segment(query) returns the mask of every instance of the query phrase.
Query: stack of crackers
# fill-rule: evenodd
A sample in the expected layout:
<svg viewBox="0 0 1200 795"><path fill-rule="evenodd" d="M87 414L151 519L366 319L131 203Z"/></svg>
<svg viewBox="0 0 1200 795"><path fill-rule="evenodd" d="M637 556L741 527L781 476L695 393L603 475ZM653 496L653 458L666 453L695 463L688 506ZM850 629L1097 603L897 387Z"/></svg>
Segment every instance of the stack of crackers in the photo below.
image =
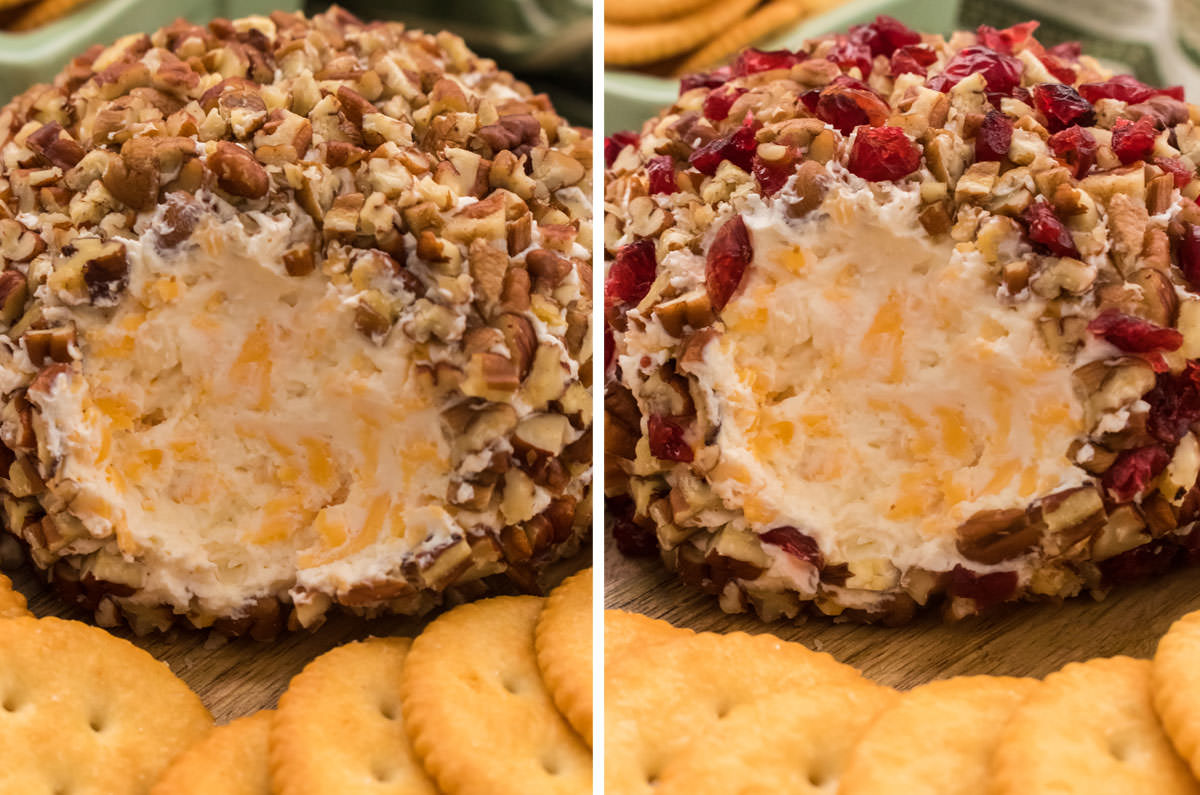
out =
<svg viewBox="0 0 1200 795"><path fill-rule="evenodd" d="M64 17L92 0L0 0L0 30L14 33L31 31Z"/></svg>
<svg viewBox="0 0 1200 795"><path fill-rule="evenodd" d="M374 638L338 647L312 661L290 684L275 710L266 710L217 727L198 697L162 663L130 643L84 623L30 616L5 577L0 582L0 793L70 793L74 795L321 795L325 793L586 793L591 791L592 680L591 569L569 578L547 597L498 597L460 606L435 619L417 638Z"/></svg>
<svg viewBox="0 0 1200 795"><path fill-rule="evenodd" d="M1153 662L1116 656L1070 664L1043 679L966 676L932 682L901 693L873 682L830 656L766 635L695 633L635 614L607 610L605 623L606 791L614 795L728 792L941 795L1047 795L1200 792L1200 611L1180 619L1162 639Z"/></svg>
<svg viewBox="0 0 1200 795"><path fill-rule="evenodd" d="M837 6L845 0L606 0L604 7L605 21L605 62L613 66L644 68L652 72L679 75L702 71L720 63L755 42L782 32L802 19Z"/></svg>

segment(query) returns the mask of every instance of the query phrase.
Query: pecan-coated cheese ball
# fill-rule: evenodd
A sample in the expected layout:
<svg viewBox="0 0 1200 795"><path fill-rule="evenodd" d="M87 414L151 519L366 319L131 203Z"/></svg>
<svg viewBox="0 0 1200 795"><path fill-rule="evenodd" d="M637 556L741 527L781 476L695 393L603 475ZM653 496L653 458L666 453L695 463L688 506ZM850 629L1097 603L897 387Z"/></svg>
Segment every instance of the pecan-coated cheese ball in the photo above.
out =
<svg viewBox="0 0 1200 795"><path fill-rule="evenodd" d="M1155 89L1127 75L1112 76L1072 45L1045 48L1033 35L1036 23L941 36L922 35L883 17L793 52L746 51L730 66L685 79L678 101L641 129L606 141L606 313L612 344L607 391L607 491L620 515L614 531L626 549L660 554L684 579L717 596L725 610L793 617L805 606L849 618L900 622L936 599L955 618L1020 598L1067 597L1163 570L1197 552L1200 399L1200 194L1200 115L1177 88Z"/></svg>
<svg viewBox="0 0 1200 795"><path fill-rule="evenodd" d="M429 35L392 23L365 24L336 8L312 19L284 13L197 26L183 22L88 51L48 86L35 86L0 111L0 392L4 519L51 581L108 625L124 618L137 630L163 629L181 617L196 626L269 637L284 626L312 626L333 605L366 614L423 612L448 592L478 596L496 576L530 588L544 565L575 550L590 521L590 134L561 119L547 101L448 34Z"/></svg>

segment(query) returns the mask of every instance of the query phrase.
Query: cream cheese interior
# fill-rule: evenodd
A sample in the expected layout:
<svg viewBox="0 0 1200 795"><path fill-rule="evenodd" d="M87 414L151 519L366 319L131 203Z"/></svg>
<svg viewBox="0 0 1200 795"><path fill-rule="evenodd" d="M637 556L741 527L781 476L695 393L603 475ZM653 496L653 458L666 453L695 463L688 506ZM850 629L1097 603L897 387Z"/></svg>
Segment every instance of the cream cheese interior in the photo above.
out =
<svg viewBox="0 0 1200 795"><path fill-rule="evenodd" d="M114 531L125 562L139 561L140 600L185 606L198 600L208 610L228 614L255 597L300 587L331 592L396 571L409 554L461 531L442 505L449 485L450 459L434 405L414 379L411 344L398 332L377 346L354 329L354 297L337 289L319 271L304 277L289 276L282 265L290 219L258 216L254 232L212 214L200 222L187 249L165 255L155 248L152 235L126 242L131 273L128 291L111 317L79 322L84 379L59 378L41 411L41 431L61 460L56 479L80 484L70 508L96 536Z"/></svg>
<svg viewBox="0 0 1200 795"><path fill-rule="evenodd" d="M794 525L817 540L828 561L882 560L943 571L961 560L954 548L956 526L980 509L1019 507L1058 488L1081 484L1086 475L1065 457L1070 442L1083 430L1083 409L1073 391L1070 365L1050 355L1035 324L1045 305L1038 297L1004 302L979 253L958 251L952 241L933 241L919 225L917 192L896 187L883 196L842 185L832 190L821 210L802 220L789 219L776 207L753 197L742 213L753 240L754 256L739 291L721 313L728 332L706 348L701 377L720 425L716 441L721 459L708 479L727 505L740 507L752 528ZM681 252L668 257L669 266L696 277L703 273L703 258ZM645 352L633 334L627 361L633 365Z"/></svg>

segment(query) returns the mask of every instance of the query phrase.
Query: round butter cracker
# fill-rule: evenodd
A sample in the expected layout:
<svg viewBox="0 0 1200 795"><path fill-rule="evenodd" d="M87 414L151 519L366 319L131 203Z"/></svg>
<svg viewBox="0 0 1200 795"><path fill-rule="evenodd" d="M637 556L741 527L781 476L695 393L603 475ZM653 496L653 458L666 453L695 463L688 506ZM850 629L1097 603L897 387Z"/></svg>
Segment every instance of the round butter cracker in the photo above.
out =
<svg viewBox="0 0 1200 795"><path fill-rule="evenodd" d="M604 7L604 14L606 22L634 25L666 21L676 17L692 13L702 8L713 5L718 0L606 0Z"/></svg>
<svg viewBox="0 0 1200 795"><path fill-rule="evenodd" d="M649 63L681 54L702 43L739 20L756 5L757 0L722 0L682 17L645 25L607 24L605 30L605 62L614 65L623 66Z"/></svg>
<svg viewBox="0 0 1200 795"><path fill-rule="evenodd" d="M270 769L276 795L435 795L436 790L412 752L400 705L400 681L412 641L406 638L374 638L340 646L314 659L291 682L281 698L270 732Z"/></svg>
<svg viewBox="0 0 1200 795"><path fill-rule="evenodd" d="M62 793L66 795L143 795L174 758L210 730L213 720L197 696L161 662L133 644L81 622L23 617L0 621L0 787L4 793Z"/></svg>
<svg viewBox="0 0 1200 795"><path fill-rule="evenodd" d="M268 741L273 712L264 710L213 729L175 759L150 791L150 795L273 795L268 764Z"/></svg>
<svg viewBox="0 0 1200 795"><path fill-rule="evenodd" d="M1166 731L1179 754L1187 761L1196 775L1200 778L1200 611L1195 611L1177 620L1160 640L1153 663L1152 682L1155 706Z"/></svg>
<svg viewBox="0 0 1200 795"><path fill-rule="evenodd" d="M1039 684L1037 680L1011 677L965 676L931 682L903 693L889 708L880 713L855 748L840 783L839 795L879 795L902 792L908 795L974 795L989 791L991 754L1012 713Z"/></svg>
<svg viewBox="0 0 1200 795"><path fill-rule="evenodd" d="M835 689L856 690L873 687L859 672L829 656L769 635L699 633L662 640L643 653L630 653L605 659L606 791L628 795L657 792L657 783L684 774L673 769L690 763L690 746L718 729L726 717L770 709L770 703L788 693L809 694Z"/></svg>
<svg viewBox="0 0 1200 795"><path fill-rule="evenodd" d="M605 661L617 659L635 650L643 650L649 645L662 641L694 636L695 632L688 629L677 628L665 621L651 618L642 614L619 610L611 609L604 612L604 625Z"/></svg>
<svg viewBox="0 0 1200 795"><path fill-rule="evenodd" d="M550 593L536 626L535 643L538 664L542 677L558 708L590 746L592 739L593 706L592 589L592 569L588 568L570 577Z"/></svg>
<svg viewBox="0 0 1200 795"><path fill-rule="evenodd" d="M992 760L993 792L997 795L1124 795L1128 793L1154 793L1158 795L1196 795L1200 787L1170 743L1155 712L1151 694L1151 662L1116 656L1070 664L1045 679L1013 714L998 743Z"/></svg>
<svg viewBox="0 0 1200 795"><path fill-rule="evenodd" d="M591 792L591 755L587 746L556 709L538 670L534 646L534 630L545 600L536 596L494 598L459 606L438 618L415 640L402 677L403 713L417 754L446 795L574 794Z"/></svg>
<svg viewBox="0 0 1200 795"><path fill-rule="evenodd" d="M11 581L7 576L0 574L0 618L9 618L27 616L31 615L27 608L25 596L14 588Z"/></svg>
<svg viewBox="0 0 1200 795"><path fill-rule="evenodd" d="M713 66L762 38L787 26L799 19L804 13L803 7L794 0L774 0L757 9L751 14L721 33L688 57L675 72L681 75L693 73Z"/></svg>

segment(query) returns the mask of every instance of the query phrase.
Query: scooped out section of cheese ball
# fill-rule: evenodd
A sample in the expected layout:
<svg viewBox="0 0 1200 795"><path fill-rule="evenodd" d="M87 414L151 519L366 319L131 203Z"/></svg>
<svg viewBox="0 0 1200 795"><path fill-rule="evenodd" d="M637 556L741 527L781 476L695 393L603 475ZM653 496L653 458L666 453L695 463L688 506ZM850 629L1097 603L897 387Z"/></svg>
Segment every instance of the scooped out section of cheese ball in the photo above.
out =
<svg viewBox="0 0 1200 795"><path fill-rule="evenodd" d="M138 631L165 628L178 620L266 638L286 627L313 626L334 605L366 614L423 612L449 592L471 598L503 579L530 589L544 566L577 549L589 522L590 440L590 135L557 117L547 102L445 33L434 37L393 24L365 24L338 10L310 19L287 13L196 27L180 22L148 37L131 37L76 61L54 86L32 88L0 113L0 174L7 179L3 286L5 334L0 340L6 519L54 584L106 623L127 620Z"/></svg>
<svg viewBox="0 0 1200 795"><path fill-rule="evenodd" d="M882 17L794 52L744 52L731 66L685 79L677 103L641 129L608 139L606 308L612 350L607 383L607 493L620 517L617 540L634 552L656 548L668 565L733 611L752 609L770 621L810 606L825 614L898 623L935 601L954 619L1016 599L1098 592L1193 557L1200 447L1189 426L1200 419L1200 300L1195 113L1178 88L1154 89L1126 75L1113 76L1072 46L1044 48L1030 24L937 37L920 34Z"/></svg>

